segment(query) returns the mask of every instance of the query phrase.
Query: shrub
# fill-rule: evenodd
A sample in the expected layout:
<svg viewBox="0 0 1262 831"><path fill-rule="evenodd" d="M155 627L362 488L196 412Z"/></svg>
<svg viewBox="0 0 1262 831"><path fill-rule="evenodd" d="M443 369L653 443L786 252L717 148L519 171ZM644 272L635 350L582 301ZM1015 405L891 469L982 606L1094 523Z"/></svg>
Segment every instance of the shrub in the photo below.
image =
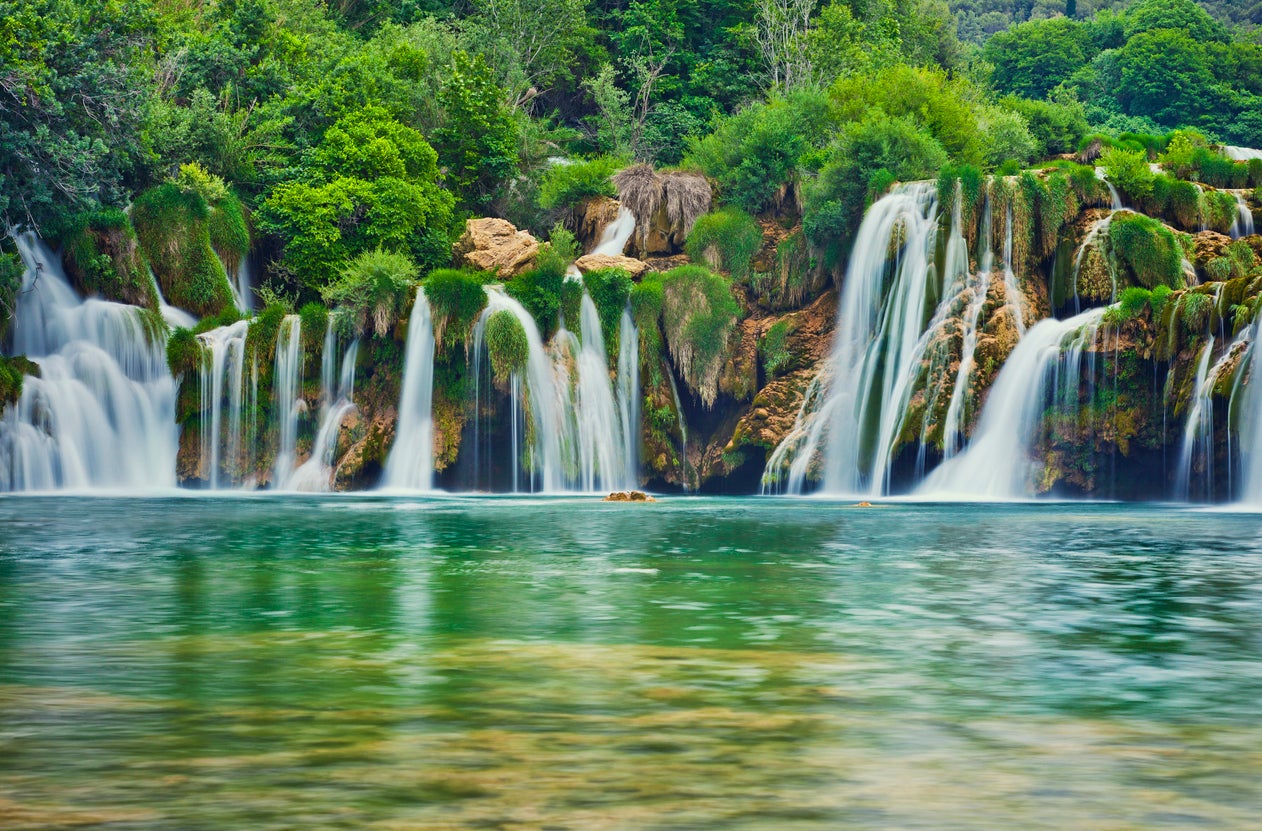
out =
<svg viewBox="0 0 1262 831"><path fill-rule="evenodd" d="M1248 185L1255 188L1262 187L1262 158L1252 158L1247 163Z"/></svg>
<svg viewBox="0 0 1262 831"><path fill-rule="evenodd" d="M168 366L172 375L176 377L188 377L198 373L202 364L204 353L203 346L193 331L183 327L174 329L167 342L166 358Z"/></svg>
<svg viewBox="0 0 1262 831"><path fill-rule="evenodd" d="M1077 101L1061 103L1008 96L1000 102L1003 106L1016 112L1023 116L1031 133L1038 145L1037 150L1041 156L1052 156L1076 151L1088 128L1083 106Z"/></svg>
<svg viewBox="0 0 1262 831"><path fill-rule="evenodd" d="M1197 335L1203 333L1209 326L1214 308L1214 299L1209 295L1197 293L1185 294L1178 306L1177 311L1184 330L1188 335Z"/></svg>
<svg viewBox="0 0 1262 831"><path fill-rule="evenodd" d="M1150 168L1146 152L1137 150L1133 151L1115 147L1105 151L1100 160L1110 181L1120 190L1135 200L1141 200L1149 198L1152 192L1154 174Z"/></svg>
<svg viewBox="0 0 1262 831"><path fill-rule="evenodd" d="M436 341L446 347L465 342L470 332L472 325L488 303L484 286L487 276L483 273L449 269L439 269L430 273L423 282L425 293L432 311Z"/></svg>
<svg viewBox="0 0 1262 831"><path fill-rule="evenodd" d="M589 198L600 196L614 198L617 194L611 178L624 164L621 160L608 156L602 156L589 160L553 164L545 173L542 179L538 201L544 210L560 210L569 208Z"/></svg>
<svg viewBox="0 0 1262 831"><path fill-rule="evenodd" d="M1202 202L1204 223L1211 230L1224 234L1229 233L1238 216L1238 208L1236 200L1232 194L1220 191L1208 191L1203 194Z"/></svg>
<svg viewBox="0 0 1262 831"><path fill-rule="evenodd" d="M712 407L717 397L719 376L731 334L738 320L740 309L731 292L731 286L727 279L700 266L680 266L660 276L663 298L662 321L669 352L689 388L698 395L706 408Z"/></svg>
<svg viewBox="0 0 1262 831"><path fill-rule="evenodd" d="M238 322L242 317L240 311L234 306L228 306L215 315L208 316L199 321L192 331L196 334L200 334Z"/></svg>
<svg viewBox="0 0 1262 831"><path fill-rule="evenodd" d="M492 314L486 322L485 335L488 353L495 379L500 382L507 381L514 373L519 372L526 367L529 353L529 342L526 332L521 323L512 312L503 309Z"/></svg>
<svg viewBox="0 0 1262 831"><path fill-rule="evenodd" d="M301 322L301 331L304 343L304 350L311 354L322 354L324 338L328 328L330 315L328 309L323 305L312 302L304 305L298 312ZM343 319L350 319L350 315L343 315ZM356 323L351 320L352 330Z"/></svg>
<svg viewBox="0 0 1262 831"><path fill-rule="evenodd" d="M418 270L414 263L405 255L379 249L365 252L356 257L344 268L335 281L322 289L321 294L328 305L342 311L348 315L357 334L364 334L371 319L374 333L379 337L385 336L401 315L411 296ZM318 330L323 335L323 326Z"/></svg>
<svg viewBox="0 0 1262 831"><path fill-rule="evenodd" d="M660 280L650 275L640 283L633 285L630 293L629 300L633 317L638 328L644 330L655 328L660 317L664 303L664 291Z"/></svg>
<svg viewBox="0 0 1262 831"><path fill-rule="evenodd" d="M686 249L689 256L694 262L708 264L711 268L725 270L736 280L746 280L749 275L750 266L762 243L762 230L754 218L737 208L727 208L698 218L687 238Z"/></svg>
<svg viewBox="0 0 1262 831"><path fill-rule="evenodd" d="M1128 212L1115 215L1109 227L1109 242L1118 262L1126 267L1135 282L1150 289L1162 285L1175 289L1183 287L1182 251L1173 232L1159 221L1143 215Z"/></svg>
<svg viewBox="0 0 1262 831"><path fill-rule="evenodd" d="M776 322L765 334L759 344L759 351L762 356L764 369L768 377L776 376L790 365L793 359L792 353L788 347L788 337L794 329L790 320L785 319Z"/></svg>
<svg viewBox="0 0 1262 831"><path fill-rule="evenodd" d="M622 313L625 309L632 285L631 275L623 269L612 268L591 271L583 275L583 283L597 310L600 319L603 341L612 352L616 347Z"/></svg>
<svg viewBox="0 0 1262 831"><path fill-rule="evenodd" d="M197 162L181 164L174 182L185 193L196 194L209 204L213 204L227 197L229 192L223 179L209 172Z"/></svg>

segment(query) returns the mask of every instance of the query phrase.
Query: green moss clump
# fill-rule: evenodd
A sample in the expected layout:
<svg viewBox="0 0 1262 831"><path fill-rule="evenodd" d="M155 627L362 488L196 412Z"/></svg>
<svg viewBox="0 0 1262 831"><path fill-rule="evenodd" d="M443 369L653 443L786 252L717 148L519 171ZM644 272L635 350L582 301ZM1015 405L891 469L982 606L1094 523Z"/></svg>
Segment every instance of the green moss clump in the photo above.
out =
<svg viewBox="0 0 1262 831"><path fill-rule="evenodd" d="M491 364L493 375L497 382L505 382L515 373L522 371L526 366L529 353L529 341L525 330L521 323L513 313L507 310L500 310L491 315L487 321L485 332L488 354Z"/></svg>
<svg viewBox="0 0 1262 831"><path fill-rule="evenodd" d="M624 270L615 268L594 270L583 275L583 283L597 310L601 326L603 339L611 354L616 353L621 319L633 284L630 274Z"/></svg>
<svg viewBox="0 0 1262 831"><path fill-rule="evenodd" d="M318 303L306 303L298 312L301 322L301 331L304 351L308 354L318 355L322 353L324 338L328 328L330 314L326 307ZM309 362L315 367L319 362Z"/></svg>
<svg viewBox="0 0 1262 831"><path fill-rule="evenodd" d="M159 307L157 293L131 223L121 210L108 208L97 211L83 212L70 217L59 234L67 274L82 294L99 296L109 300L155 310Z"/></svg>
<svg viewBox="0 0 1262 831"><path fill-rule="evenodd" d="M759 351L762 357L764 369L768 377L775 377L788 368L794 360L794 356L788 346L788 338L794 328L792 322L786 318L775 323L762 338L759 344Z"/></svg>
<svg viewBox="0 0 1262 831"><path fill-rule="evenodd" d="M650 277L632 287L629 298L633 318L638 328L644 330L656 327L664 305L664 293L661 281Z"/></svg>
<svg viewBox="0 0 1262 831"><path fill-rule="evenodd" d="M422 283L432 311L436 338L440 344L446 347L464 343L470 334L473 323L486 305L487 299L484 285L488 277L485 273L451 269L439 269L430 273Z"/></svg>
<svg viewBox="0 0 1262 831"><path fill-rule="evenodd" d="M1237 218L1238 208L1235 198L1231 194L1220 191L1209 191L1203 195L1203 214L1205 225L1211 230L1224 234L1228 234Z"/></svg>
<svg viewBox="0 0 1262 831"><path fill-rule="evenodd" d="M213 315L234 302L227 275L211 244L208 227L212 209L198 193L185 191L172 182L149 190L137 198L132 208L132 220L140 246L153 268L166 299L174 305L201 316Z"/></svg>
<svg viewBox="0 0 1262 831"><path fill-rule="evenodd" d="M1191 335L1199 335L1206 331L1210 324L1214 311L1214 298L1206 294L1200 293L1189 293L1183 297L1177 309L1181 324L1186 334Z"/></svg>
<svg viewBox="0 0 1262 831"><path fill-rule="evenodd" d="M726 271L736 280L743 281L748 278L752 261L762 245L762 231L758 224L751 216L736 208L727 208L698 218L687 238L686 249L689 256L694 262L707 264L713 269Z"/></svg>
<svg viewBox="0 0 1262 831"><path fill-rule="evenodd" d="M523 305L535 320L545 341L555 330L561 309L561 295L569 263L564 252L550 244L541 245L534 268L518 276L506 285L506 292Z"/></svg>
<svg viewBox="0 0 1262 831"><path fill-rule="evenodd" d="M223 262L231 268L235 268L250 250L250 235L243 205L230 191L225 197L213 204L209 217L208 232L212 247Z"/></svg>
<svg viewBox="0 0 1262 831"><path fill-rule="evenodd" d="M16 405L20 399L23 389L24 377L28 375L35 377L40 377L40 369L38 365L23 356L8 357L0 355L0 406Z"/></svg>
<svg viewBox="0 0 1262 831"><path fill-rule="evenodd" d="M739 319L740 308L731 292L731 284L727 279L700 266L691 265L678 267L660 275L653 275L645 280L660 280L662 287L662 322L669 351L685 382L707 408L712 407L717 397L719 375L725 358L730 337Z"/></svg>
<svg viewBox="0 0 1262 831"><path fill-rule="evenodd" d="M199 372L204 358L204 348L195 333L191 330L182 327L174 330L168 339L166 353L167 363L172 375L176 377L191 377Z"/></svg>
<svg viewBox="0 0 1262 831"><path fill-rule="evenodd" d="M1151 289L1163 284L1173 289L1183 288L1184 283L1182 250L1173 232L1159 221L1143 215L1127 212L1114 215L1109 228L1109 242L1119 265L1124 266L1135 283Z"/></svg>

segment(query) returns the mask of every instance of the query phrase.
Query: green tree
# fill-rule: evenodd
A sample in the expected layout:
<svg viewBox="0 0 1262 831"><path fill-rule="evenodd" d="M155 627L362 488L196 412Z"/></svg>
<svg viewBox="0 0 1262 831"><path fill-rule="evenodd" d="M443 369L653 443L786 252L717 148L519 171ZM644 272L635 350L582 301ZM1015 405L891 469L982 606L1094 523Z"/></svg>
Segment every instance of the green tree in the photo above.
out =
<svg viewBox="0 0 1262 831"><path fill-rule="evenodd" d="M1119 54L1119 84L1116 95L1123 111L1131 115L1147 116L1164 126L1179 126L1196 123L1198 116L1212 109L1218 97L1213 76L1204 46L1184 32L1171 29L1160 29L1140 33L1131 38Z"/></svg>
<svg viewBox="0 0 1262 831"><path fill-rule="evenodd" d="M1087 64L1090 47L1087 31L1084 25L1062 17L1019 24L992 37L983 49L983 57L994 66L992 77L995 86L999 91L1033 99L1044 99L1052 89Z"/></svg>
<svg viewBox="0 0 1262 831"><path fill-rule="evenodd" d="M453 59L450 76L439 97L445 123L434 133L434 144L440 162L447 171L447 178L470 207L484 209L500 187L511 180L517 173L517 126L503 103L503 92L494 84L492 72L480 56L471 57L463 52L457 52Z"/></svg>

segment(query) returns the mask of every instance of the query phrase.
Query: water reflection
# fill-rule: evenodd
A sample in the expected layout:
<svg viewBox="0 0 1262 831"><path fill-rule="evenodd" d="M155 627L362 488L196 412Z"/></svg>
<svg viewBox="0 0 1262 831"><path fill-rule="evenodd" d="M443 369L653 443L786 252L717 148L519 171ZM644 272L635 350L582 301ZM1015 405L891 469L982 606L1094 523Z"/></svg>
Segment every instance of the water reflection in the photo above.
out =
<svg viewBox="0 0 1262 831"><path fill-rule="evenodd" d="M265 498L229 500L0 499L0 826L48 829L117 821L124 828L984 828L1249 828L1262 798L1261 518L1135 507L887 506L865 511L821 502L686 500L634 506L557 499L411 500Z"/></svg>

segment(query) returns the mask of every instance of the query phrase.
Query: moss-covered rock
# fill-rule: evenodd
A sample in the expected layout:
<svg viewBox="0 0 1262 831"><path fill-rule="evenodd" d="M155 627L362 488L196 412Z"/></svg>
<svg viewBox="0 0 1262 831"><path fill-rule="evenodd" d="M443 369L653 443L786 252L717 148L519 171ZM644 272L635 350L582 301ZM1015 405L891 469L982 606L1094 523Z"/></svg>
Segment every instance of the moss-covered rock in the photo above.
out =
<svg viewBox="0 0 1262 831"><path fill-rule="evenodd" d="M135 232L126 214L115 208L77 214L70 218L59 235L67 275L82 294L156 310L158 306L158 299L147 261L140 249Z"/></svg>
<svg viewBox="0 0 1262 831"><path fill-rule="evenodd" d="M486 322L485 337L494 379L499 383L505 382L515 373L525 370L529 353L529 345L526 332L521 323L511 311L501 310L490 315Z"/></svg>
<svg viewBox="0 0 1262 831"><path fill-rule="evenodd" d="M132 220L140 246L152 266L167 302L200 316L212 315L235 303L226 272L211 243L210 229L212 213L219 208L208 205L198 193L183 190L173 182L145 191L132 206Z"/></svg>
<svg viewBox="0 0 1262 831"><path fill-rule="evenodd" d="M0 407L17 403L21 396L25 376L40 377L40 369L38 365L22 356L7 357L0 355Z"/></svg>
<svg viewBox="0 0 1262 831"><path fill-rule="evenodd" d="M1112 219L1109 227L1108 240L1116 261L1123 272L1133 283L1150 289L1162 284L1176 290L1184 286L1184 278L1182 249L1173 231L1156 219L1131 212L1118 212Z"/></svg>

